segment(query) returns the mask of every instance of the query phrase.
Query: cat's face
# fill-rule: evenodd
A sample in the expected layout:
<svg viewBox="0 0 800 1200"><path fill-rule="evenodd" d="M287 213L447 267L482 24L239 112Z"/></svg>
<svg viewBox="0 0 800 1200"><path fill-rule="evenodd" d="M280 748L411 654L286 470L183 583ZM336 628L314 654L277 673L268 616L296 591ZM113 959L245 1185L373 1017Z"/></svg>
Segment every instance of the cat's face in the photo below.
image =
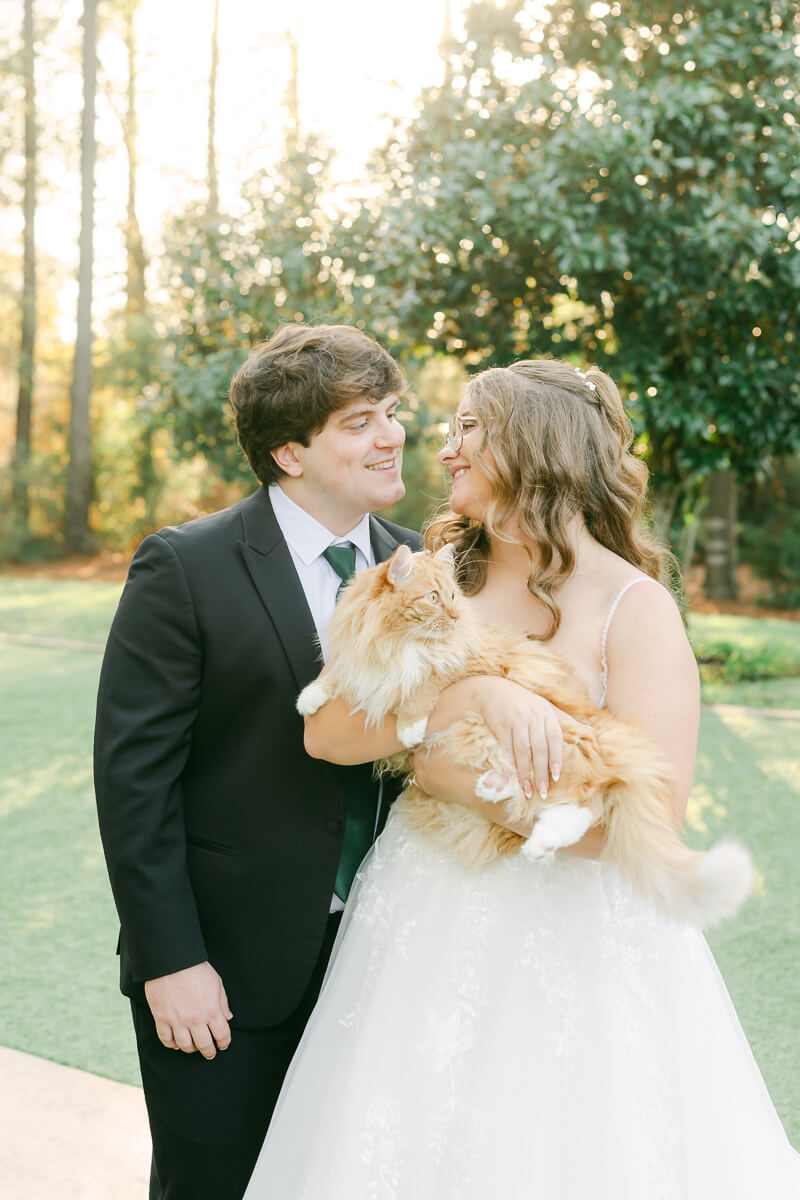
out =
<svg viewBox="0 0 800 1200"><path fill-rule="evenodd" d="M395 627L402 625L407 634L426 640L436 640L446 637L455 627L463 611L463 597L455 582L453 570L452 548L448 546L434 553L423 552L413 553L405 546L400 546L387 566L385 596L392 609L392 619Z"/></svg>

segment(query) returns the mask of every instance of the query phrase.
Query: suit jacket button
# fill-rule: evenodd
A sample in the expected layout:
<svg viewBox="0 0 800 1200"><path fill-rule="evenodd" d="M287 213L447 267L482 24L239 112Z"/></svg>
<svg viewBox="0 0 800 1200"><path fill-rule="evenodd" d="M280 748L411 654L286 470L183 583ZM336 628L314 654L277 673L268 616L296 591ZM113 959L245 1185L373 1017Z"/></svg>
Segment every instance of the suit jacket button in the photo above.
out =
<svg viewBox="0 0 800 1200"><path fill-rule="evenodd" d="M343 827L343 821L339 818L330 818L326 821L325 828L331 835L340 833Z"/></svg>

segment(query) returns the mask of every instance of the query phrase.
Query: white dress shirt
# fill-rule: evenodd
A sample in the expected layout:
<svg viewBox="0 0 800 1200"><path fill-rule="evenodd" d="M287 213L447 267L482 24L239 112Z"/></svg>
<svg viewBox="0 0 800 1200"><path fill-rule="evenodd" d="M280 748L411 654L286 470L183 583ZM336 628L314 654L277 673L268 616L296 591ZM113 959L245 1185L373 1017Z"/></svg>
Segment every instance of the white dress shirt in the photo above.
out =
<svg viewBox="0 0 800 1200"><path fill-rule="evenodd" d="M337 590L342 580L323 556L323 551L332 545L352 544L356 549L356 575L375 564L370 535L369 515L365 514L355 527L343 536L334 534L298 505L276 483L269 486L268 493L276 519L289 549L314 621L323 655L327 658L327 627L335 606Z"/></svg>
<svg viewBox="0 0 800 1200"><path fill-rule="evenodd" d="M370 536L369 514L365 514L356 526L344 536L334 534L288 497L277 483L269 485L268 494L276 520L287 544L309 606L316 629L323 657L327 657L327 634L328 624L335 607L337 592L342 580L323 555L323 551L332 545L352 544L356 549L356 575L375 563ZM330 907L330 913L343 910L344 903L334 893ZM376 829L382 804L382 780L378 786L376 810Z"/></svg>

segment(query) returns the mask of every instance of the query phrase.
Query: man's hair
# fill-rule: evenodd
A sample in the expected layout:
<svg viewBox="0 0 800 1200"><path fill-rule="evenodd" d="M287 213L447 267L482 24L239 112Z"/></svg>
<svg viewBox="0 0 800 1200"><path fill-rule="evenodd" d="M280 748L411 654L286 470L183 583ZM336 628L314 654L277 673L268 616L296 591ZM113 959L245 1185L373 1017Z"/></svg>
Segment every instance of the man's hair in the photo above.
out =
<svg viewBox="0 0 800 1200"><path fill-rule="evenodd" d="M391 356L370 337L352 326L288 324L255 348L231 382L230 395L239 443L258 479L267 486L284 475L270 452L292 441L307 447L312 436L323 428L331 414L362 396L375 401L404 392L406 385L402 372Z"/></svg>

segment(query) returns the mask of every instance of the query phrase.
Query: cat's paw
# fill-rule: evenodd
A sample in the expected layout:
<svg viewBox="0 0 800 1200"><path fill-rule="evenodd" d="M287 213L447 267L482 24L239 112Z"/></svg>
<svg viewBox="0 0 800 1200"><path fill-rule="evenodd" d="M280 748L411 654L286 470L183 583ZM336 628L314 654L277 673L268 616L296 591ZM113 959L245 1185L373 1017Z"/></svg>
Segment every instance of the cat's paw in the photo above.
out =
<svg viewBox="0 0 800 1200"><path fill-rule="evenodd" d="M409 724L397 724L397 736L405 748L410 749L420 745L425 739L427 728L427 717Z"/></svg>
<svg viewBox="0 0 800 1200"><path fill-rule="evenodd" d="M317 712L327 701L330 697L326 688L318 679L305 687L298 697L296 704L297 711L303 716L310 716Z"/></svg>
<svg viewBox="0 0 800 1200"><path fill-rule="evenodd" d="M497 803L512 797L516 791L516 780L512 774L495 770L490 770L483 773L475 783L475 794L481 799L493 803Z"/></svg>
<svg viewBox="0 0 800 1200"><path fill-rule="evenodd" d="M594 819L590 809L574 805L552 805L543 810L537 820L531 835L521 846L521 854L532 860L549 859L557 849L574 844L584 835L593 823Z"/></svg>

